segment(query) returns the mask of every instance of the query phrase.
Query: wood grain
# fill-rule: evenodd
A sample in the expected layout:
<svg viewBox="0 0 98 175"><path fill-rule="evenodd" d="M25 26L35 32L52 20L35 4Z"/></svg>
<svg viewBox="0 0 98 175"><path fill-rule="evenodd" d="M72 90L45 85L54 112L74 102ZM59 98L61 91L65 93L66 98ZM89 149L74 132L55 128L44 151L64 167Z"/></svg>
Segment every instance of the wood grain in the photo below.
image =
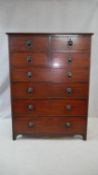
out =
<svg viewBox="0 0 98 175"><path fill-rule="evenodd" d="M75 50L79 51L80 50L89 50L90 48L91 39L90 37L85 35L86 36L73 35L75 36L68 35L64 36L60 35L56 36L53 36L52 38L51 45L52 49L56 51L61 50L68 50L70 51ZM68 43L70 39L72 41L72 45L70 46L69 47Z"/></svg>
<svg viewBox="0 0 98 175"><path fill-rule="evenodd" d="M17 68L21 67L25 67L40 66L48 66L49 62L48 54L46 53L33 53L31 52L27 53L29 52L24 53L20 52L21 53L15 52L11 54L11 62L12 66L16 66ZM31 57L31 62L30 60Z"/></svg>
<svg viewBox="0 0 98 175"><path fill-rule="evenodd" d="M36 137L49 136L60 136L82 135L84 140L86 140L87 134L88 103L89 89L89 83L90 61L91 39L91 33L8 33L9 41L9 51L10 71L11 93L12 120L13 135L13 139L16 139L17 134L21 134Z"/></svg>
<svg viewBox="0 0 98 175"><path fill-rule="evenodd" d="M87 115L87 101L85 100L46 100L42 99L44 100L13 100L13 113L16 114L29 114L33 116L36 115L40 115L38 116L42 115L44 116L48 115L52 116L53 115L65 115L63 116L70 115ZM29 105L32 105L32 110L29 110ZM70 104L71 108L72 109L67 109L67 105L68 107Z"/></svg>
<svg viewBox="0 0 98 175"><path fill-rule="evenodd" d="M86 83L66 83L68 84L64 83L37 83L27 82L29 83L25 82L21 83L22 82L18 83L17 82L12 84L12 94L13 98L32 98L30 99L37 98L56 98L58 101L58 98L63 98L67 99L72 98L88 98L88 84ZM31 87L31 92L29 92L29 90Z"/></svg>
<svg viewBox="0 0 98 175"><path fill-rule="evenodd" d="M41 82L55 82L53 83L60 82L58 83L65 82L88 82L89 75L89 71L90 70L81 68L73 69L75 68L71 69L70 69L69 67L65 69L57 69L43 68L45 69L39 68L32 68L16 69L17 68L12 69L11 73L12 79L12 81L24 81ZM31 72L32 76L30 79L28 76L28 72ZM68 76L68 74L72 73L71 77Z"/></svg>
<svg viewBox="0 0 98 175"><path fill-rule="evenodd" d="M86 123L86 119L82 117L64 117L47 117L31 118L33 119L29 118L25 119L26 118L20 119L16 117L14 119L14 132L18 134L29 134L34 135L32 134L44 135L50 136L51 135L62 135L62 134L66 136L66 135L83 134L85 131ZM67 126L66 128L66 123L70 123L72 125L68 128ZM29 125L30 121L33 125L30 129Z"/></svg>
<svg viewBox="0 0 98 175"><path fill-rule="evenodd" d="M25 35L15 36L17 35L10 36L10 47L11 51L33 51L35 52L39 50L40 51L47 51L48 49L48 36L46 35L41 35L37 36L33 35L29 34L31 35ZM27 46L27 41L32 41L32 46L30 47Z"/></svg>

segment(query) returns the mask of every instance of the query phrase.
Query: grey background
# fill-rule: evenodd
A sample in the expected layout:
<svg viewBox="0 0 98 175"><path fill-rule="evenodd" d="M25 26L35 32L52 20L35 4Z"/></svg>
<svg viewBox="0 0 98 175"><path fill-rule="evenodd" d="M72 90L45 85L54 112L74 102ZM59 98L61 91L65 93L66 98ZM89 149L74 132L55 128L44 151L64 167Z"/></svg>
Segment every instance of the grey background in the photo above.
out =
<svg viewBox="0 0 98 175"><path fill-rule="evenodd" d="M98 0L16 0L0 0L0 118L6 118L11 116L10 107L10 100L9 75L8 52L8 42L6 32L93 32L94 34L92 41L91 67L90 87L89 110L89 117L97 117L98 113L98 106L97 108L98 100L98 57L97 59L98 51Z"/></svg>

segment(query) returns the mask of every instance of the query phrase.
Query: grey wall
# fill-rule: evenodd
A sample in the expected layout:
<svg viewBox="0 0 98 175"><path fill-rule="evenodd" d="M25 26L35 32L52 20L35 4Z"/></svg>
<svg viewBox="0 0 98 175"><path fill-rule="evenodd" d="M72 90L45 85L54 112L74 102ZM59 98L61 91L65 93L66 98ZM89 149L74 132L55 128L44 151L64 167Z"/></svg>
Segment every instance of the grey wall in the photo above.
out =
<svg viewBox="0 0 98 175"><path fill-rule="evenodd" d="M0 117L4 118L9 117L10 117L10 98L9 85L9 81L8 54L8 49L7 36L4 34L7 32L93 32L94 34L92 41L92 49L91 70L90 87L89 110L89 116L93 117L97 117L98 115L98 79L98 60L97 55L98 48L97 50L98 40L98 0L16 0L0 0Z"/></svg>

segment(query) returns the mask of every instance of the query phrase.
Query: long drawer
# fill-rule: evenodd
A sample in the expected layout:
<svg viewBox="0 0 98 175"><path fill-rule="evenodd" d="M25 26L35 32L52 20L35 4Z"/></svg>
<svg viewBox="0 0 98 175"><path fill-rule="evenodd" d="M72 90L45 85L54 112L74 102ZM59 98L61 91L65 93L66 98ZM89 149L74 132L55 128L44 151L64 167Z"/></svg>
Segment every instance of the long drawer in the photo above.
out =
<svg viewBox="0 0 98 175"><path fill-rule="evenodd" d="M15 98L32 98L30 99L37 98L58 98L56 99L61 98L88 98L88 84L86 83L67 83L69 84L63 83L39 83L25 82L21 83L22 82L18 83L13 83L12 86L12 97Z"/></svg>
<svg viewBox="0 0 98 175"><path fill-rule="evenodd" d="M50 115L48 116L55 115L65 115L63 116L70 115L68 116L73 115L85 115L83 116L87 115L87 100L43 100L45 99L41 100L24 100L20 99L22 100L13 100L12 106L13 110L13 113L16 114L26 114L34 116L36 115L43 116Z"/></svg>
<svg viewBox="0 0 98 175"><path fill-rule="evenodd" d="M54 53L54 51L51 55L51 58L47 57L49 56L48 53L38 53L28 52L30 53L26 52L27 53L23 52L14 52L11 54L11 58L10 61L12 66L23 67L40 66L45 66L50 67L48 66L55 68L65 67L65 68L69 66L72 67L89 67L89 61L90 63L89 54L88 52L78 53L73 53L75 52L71 53L70 52L66 53Z"/></svg>
<svg viewBox="0 0 98 175"><path fill-rule="evenodd" d="M64 69L58 69L42 68L31 68L19 69L13 68L11 71L11 75L12 81L25 81L40 82L44 82L42 81L49 82L78 82L76 81L83 82L88 82L89 74L89 69L81 69L83 68L72 69L68 68Z"/></svg>
<svg viewBox="0 0 98 175"><path fill-rule="evenodd" d="M42 117L34 118L34 116L31 120L31 118L26 118L24 117L19 119L19 118L16 117L12 120L14 120L13 124L14 128L14 132L18 134L38 134L38 136L43 135L51 134L52 135L57 135L59 136L61 134L67 135L68 134L83 134L85 132L86 128L86 120L88 119L81 117Z"/></svg>

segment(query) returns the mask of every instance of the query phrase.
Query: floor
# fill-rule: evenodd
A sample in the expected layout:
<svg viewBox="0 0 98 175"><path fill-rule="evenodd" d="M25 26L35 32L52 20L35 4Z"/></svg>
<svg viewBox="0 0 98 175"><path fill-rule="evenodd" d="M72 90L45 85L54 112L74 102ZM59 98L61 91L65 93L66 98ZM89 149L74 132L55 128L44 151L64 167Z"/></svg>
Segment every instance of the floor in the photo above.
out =
<svg viewBox="0 0 98 175"><path fill-rule="evenodd" d="M12 140L11 123L11 119L1 119L0 122L0 175L98 175L98 118L89 118L88 125L88 137L87 141L84 141L79 138L75 138L55 139L41 139L23 138L19 138L15 141Z"/></svg>

